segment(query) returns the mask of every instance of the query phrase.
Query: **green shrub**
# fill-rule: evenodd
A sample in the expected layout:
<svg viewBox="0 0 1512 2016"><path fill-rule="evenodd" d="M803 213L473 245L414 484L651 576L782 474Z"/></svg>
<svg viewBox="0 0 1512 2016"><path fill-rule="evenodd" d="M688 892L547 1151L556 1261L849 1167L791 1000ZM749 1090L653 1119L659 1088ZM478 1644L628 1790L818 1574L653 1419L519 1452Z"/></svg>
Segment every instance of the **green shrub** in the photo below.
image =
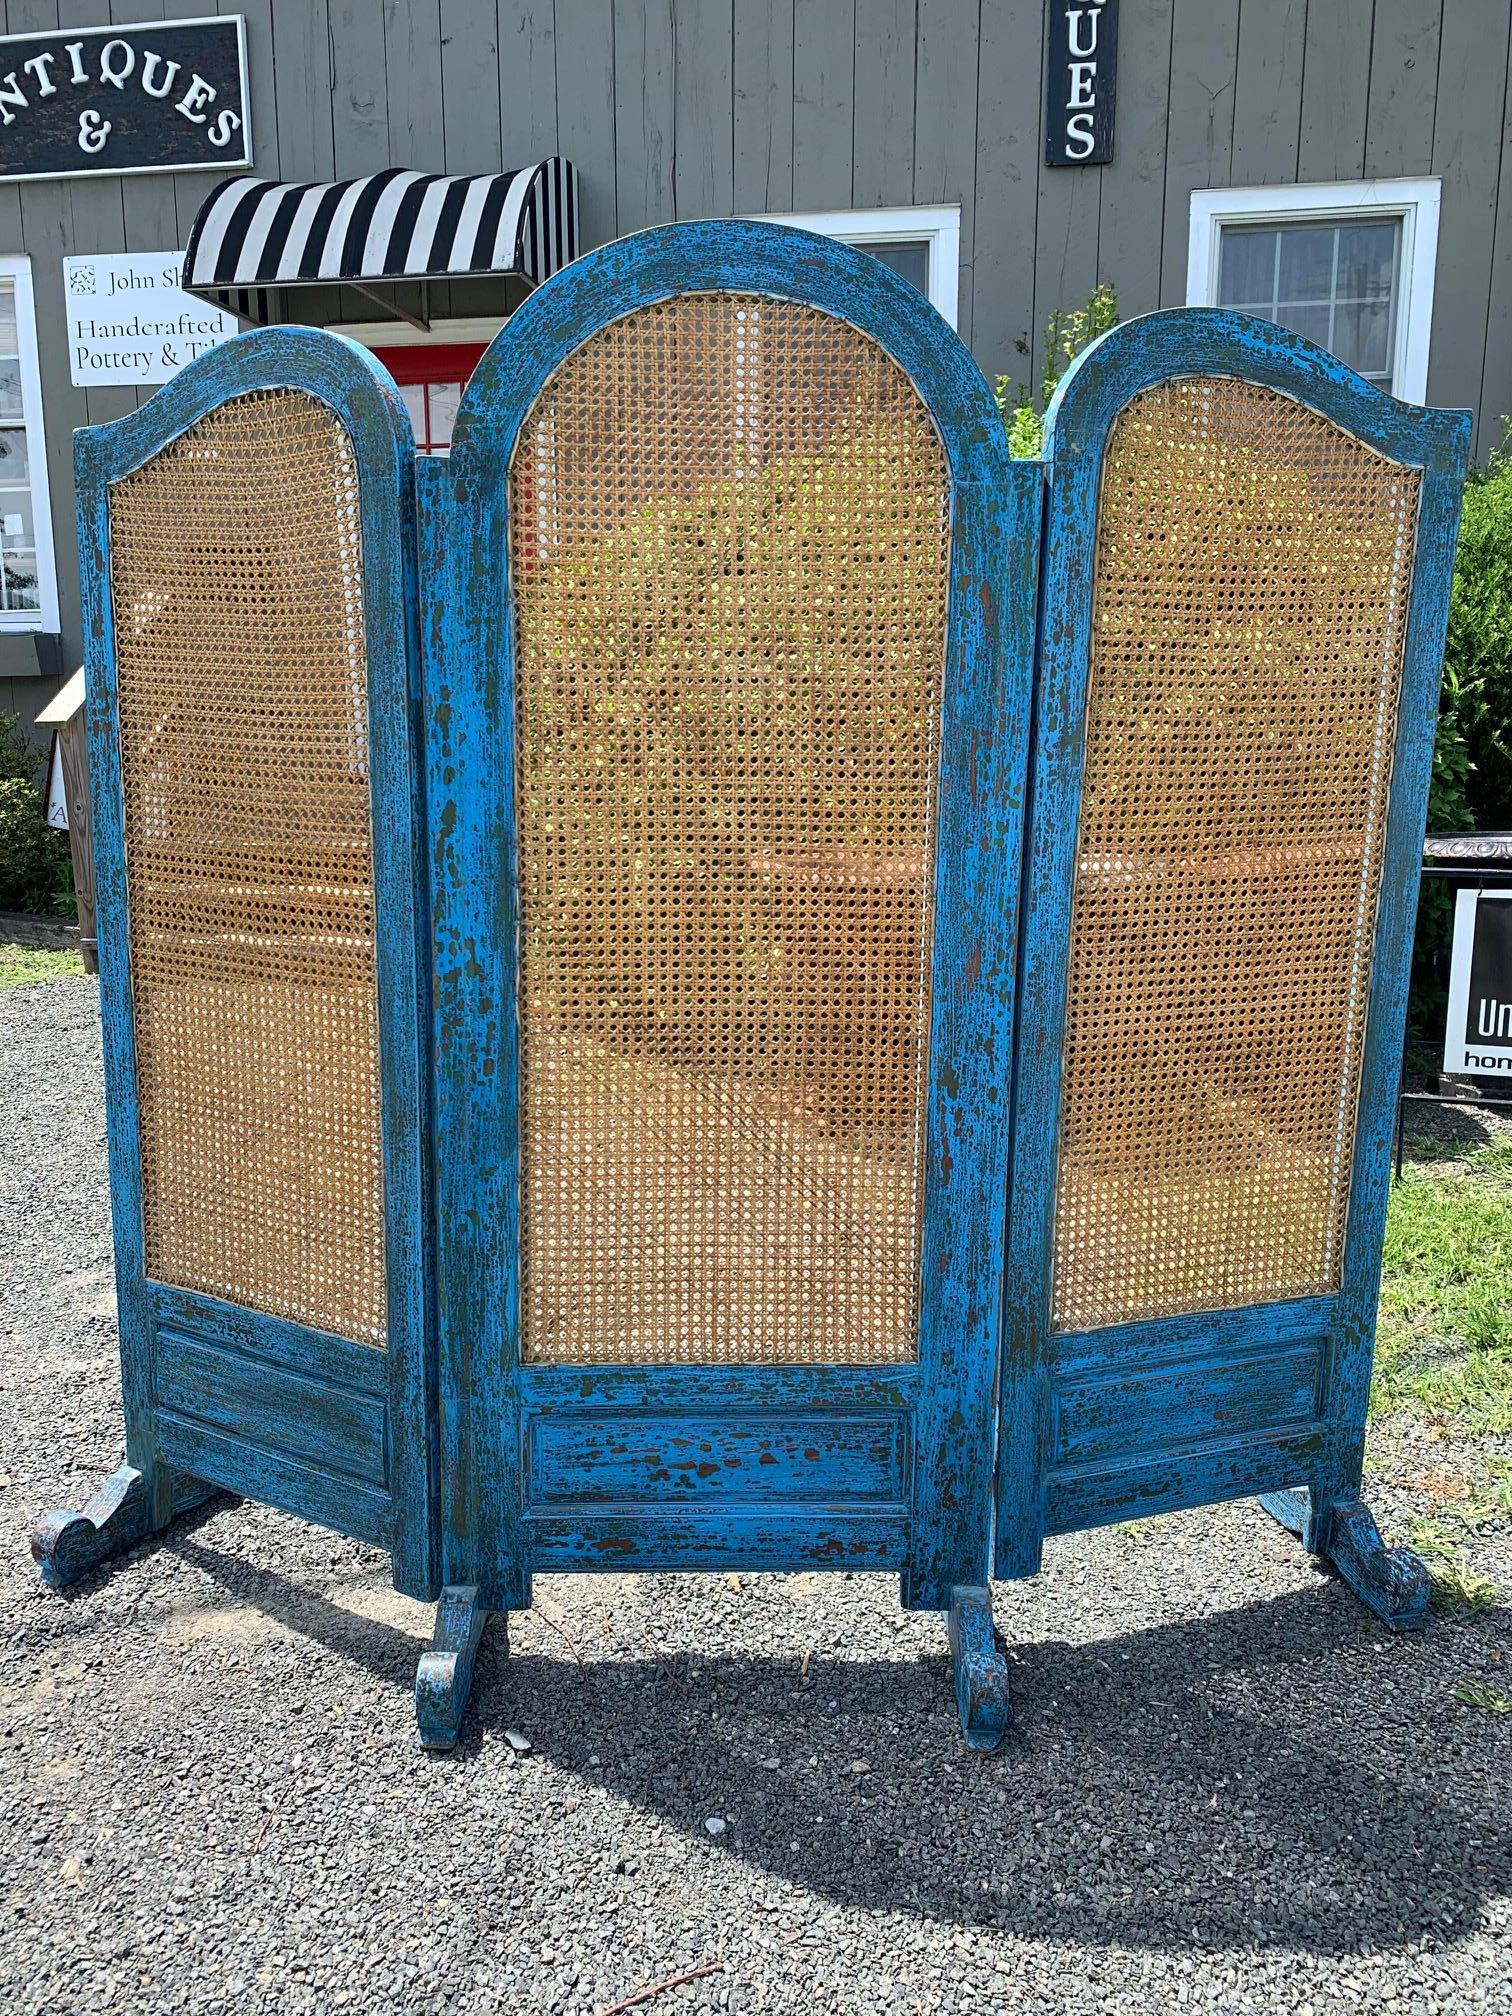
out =
<svg viewBox="0 0 1512 2016"><path fill-rule="evenodd" d="M74 914L72 871L67 836L53 831L46 824L44 799L37 780L40 766L36 752L25 739L18 715L0 715L0 910L67 916Z"/></svg>
<svg viewBox="0 0 1512 2016"><path fill-rule="evenodd" d="M1428 817L1430 832L1512 829L1512 420L1508 420L1503 447L1466 481L1446 643L1438 733L1435 745ZM1418 914L1411 1014L1415 1032L1436 1041L1446 1005L1446 955L1452 928L1453 900L1450 885L1434 879L1423 884Z"/></svg>
<svg viewBox="0 0 1512 2016"><path fill-rule="evenodd" d="M1447 748L1435 771L1445 771L1446 809L1457 809L1456 789L1462 791L1470 823L1483 830L1512 828L1512 420L1506 420L1504 446L1466 483L1446 642L1440 741L1459 744L1469 764Z"/></svg>
<svg viewBox="0 0 1512 2016"><path fill-rule="evenodd" d="M1043 448L1044 414L1065 371L1083 349L1118 322L1116 291L1111 283L1099 283L1083 308L1067 312L1057 307L1046 324L1046 359L1038 405L1031 402L1028 385L1020 383L1010 388L1010 381L1003 375L996 380L995 393L1008 435L1010 451L1015 459L1034 459Z"/></svg>

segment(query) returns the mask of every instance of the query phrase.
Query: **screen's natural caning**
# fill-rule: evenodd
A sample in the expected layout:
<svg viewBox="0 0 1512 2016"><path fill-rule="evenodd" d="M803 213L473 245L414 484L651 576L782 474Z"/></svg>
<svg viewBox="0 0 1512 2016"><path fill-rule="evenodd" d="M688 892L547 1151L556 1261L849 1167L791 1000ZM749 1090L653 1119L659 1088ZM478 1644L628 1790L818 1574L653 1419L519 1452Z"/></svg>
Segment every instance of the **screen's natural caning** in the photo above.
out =
<svg viewBox="0 0 1512 2016"><path fill-rule="evenodd" d="M1054 1258L1053 1319L1065 1331L1325 1292L1338 1285L1418 499L1419 475L1380 456L1315 412L1275 391L1232 379L1183 378L1140 394L1117 421L1103 472L1098 517L1085 776L1074 902Z"/></svg>
<svg viewBox="0 0 1512 2016"><path fill-rule="evenodd" d="M809 307L748 296L705 293L636 311L590 338L557 370L523 429L510 472L512 586L517 608L517 824L521 908L520 1093L523 1354L533 1362L896 1362L916 1355L937 757L949 574L949 476L931 419L902 372L869 337Z"/></svg>
<svg viewBox="0 0 1512 2016"><path fill-rule="evenodd" d="M347 433L331 411L303 392L261 391L232 399L111 489L109 515L147 1271L155 1279L379 1345L386 1334L365 647L356 463Z"/></svg>

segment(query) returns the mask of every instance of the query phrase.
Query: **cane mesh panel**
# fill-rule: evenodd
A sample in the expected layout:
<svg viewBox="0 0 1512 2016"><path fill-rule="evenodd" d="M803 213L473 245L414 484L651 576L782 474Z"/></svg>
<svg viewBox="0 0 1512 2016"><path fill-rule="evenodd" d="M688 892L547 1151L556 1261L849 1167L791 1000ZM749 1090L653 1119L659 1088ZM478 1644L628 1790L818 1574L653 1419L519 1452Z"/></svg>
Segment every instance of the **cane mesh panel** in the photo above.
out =
<svg viewBox="0 0 1512 2016"><path fill-rule="evenodd" d="M1188 378L1165 383L1135 398L1116 423L1103 470L1096 544L1091 679L1072 932L1053 1290L1054 1321L1067 1330L1323 1292L1338 1286L1418 496L1418 479L1296 401L1240 380Z"/></svg>
<svg viewBox="0 0 1512 2016"><path fill-rule="evenodd" d="M258 391L227 402L111 490L110 534L147 1270L154 1279L380 1345L385 1335L374 920L358 486L351 441L330 411L302 392Z"/></svg>
<svg viewBox="0 0 1512 2016"><path fill-rule="evenodd" d="M535 1362L896 1362L916 1355L936 765L949 567L948 473L932 422L905 377L877 345L843 322L796 304L709 293L639 310L590 339L555 373L524 430L511 470L511 553L518 624L517 747L523 1353Z"/></svg>

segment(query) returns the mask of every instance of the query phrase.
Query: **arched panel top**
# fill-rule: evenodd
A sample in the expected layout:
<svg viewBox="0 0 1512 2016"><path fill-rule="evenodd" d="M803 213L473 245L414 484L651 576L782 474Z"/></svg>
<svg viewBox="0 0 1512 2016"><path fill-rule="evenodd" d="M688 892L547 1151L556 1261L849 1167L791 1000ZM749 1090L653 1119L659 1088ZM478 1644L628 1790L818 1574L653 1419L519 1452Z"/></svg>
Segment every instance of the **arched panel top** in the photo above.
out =
<svg viewBox="0 0 1512 2016"><path fill-rule="evenodd" d="M596 332L636 311L675 296L699 292L746 293L792 300L845 321L875 340L909 378L940 433L954 483L997 481L1009 460L1004 431L991 389L964 344L916 289L868 253L793 227L721 220L665 226L634 235L582 257L553 277L521 306L482 359L462 399L453 435L452 462L458 484L501 479L518 431L545 385L564 359Z"/></svg>
<svg viewBox="0 0 1512 2016"><path fill-rule="evenodd" d="M413 494L414 439L408 413L395 382L374 355L353 341L325 330L290 326L249 331L189 362L141 408L105 425L75 430L76 467L81 481L118 482L229 400L248 393L280 389L305 392L331 409L344 424L363 467L365 483L382 470L406 500Z"/></svg>
<svg viewBox="0 0 1512 2016"><path fill-rule="evenodd" d="M1471 415L1460 411L1424 408L1401 402L1369 383L1322 347L1270 321L1234 312L1197 308L1158 311L1115 326L1081 352L1062 380L1046 414L1043 456L1062 477L1083 462L1095 472L1118 414L1133 398L1156 385L1175 378L1227 376L1249 380L1302 401L1378 452L1403 464L1456 478L1462 474L1470 441Z"/></svg>

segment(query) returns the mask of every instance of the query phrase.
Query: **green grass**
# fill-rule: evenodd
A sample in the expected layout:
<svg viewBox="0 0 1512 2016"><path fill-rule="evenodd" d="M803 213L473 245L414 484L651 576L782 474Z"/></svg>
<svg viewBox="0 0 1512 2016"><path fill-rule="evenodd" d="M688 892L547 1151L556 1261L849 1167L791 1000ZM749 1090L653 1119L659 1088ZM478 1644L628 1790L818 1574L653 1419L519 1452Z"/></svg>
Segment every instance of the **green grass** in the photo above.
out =
<svg viewBox="0 0 1512 2016"><path fill-rule="evenodd" d="M1431 1585L1431 1602L1436 1610L1453 1617L1473 1616L1498 1606L1503 1593L1500 1587L1473 1567L1462 1550L1462 1543L1477 1534L1495 1515L1486 1507L1470 1504L1435 1518L1418 1518L1408 1522L1407 1541L1423 1559L1428 1569Z"/></svg>
<svg viewBox="0 0 1512 2016"><path fill-rule="evenodd" d="M1376 1418L1411 1411L1438 1432L1460 1438L1512 1434L1512 1143L1500 1142L1464 1155L1456 1174L1411 1167L1393 1187L1387 1230L1372 1409ZM1512 1507L1512 1486L1503 1475L1500 1492Z"/></svg>
<svg viewBox="0 0 1512 2016"><path fill-rule="evenodd" d="M1464 1678L1457 1684L1454 1697L1462 1704L1478 1708L1491 1715L1504 1716L1512 1713L1512 1698L1486 1682L1472 1678Z"/></svg>
<svg viewBox="0 0 1512 2016"><path fill-rule="evenodd" d="M84 969L80 953L72 950L53 950L10 944L0 946L0 990L44 983L68 975L82 974Z"/></svg>

